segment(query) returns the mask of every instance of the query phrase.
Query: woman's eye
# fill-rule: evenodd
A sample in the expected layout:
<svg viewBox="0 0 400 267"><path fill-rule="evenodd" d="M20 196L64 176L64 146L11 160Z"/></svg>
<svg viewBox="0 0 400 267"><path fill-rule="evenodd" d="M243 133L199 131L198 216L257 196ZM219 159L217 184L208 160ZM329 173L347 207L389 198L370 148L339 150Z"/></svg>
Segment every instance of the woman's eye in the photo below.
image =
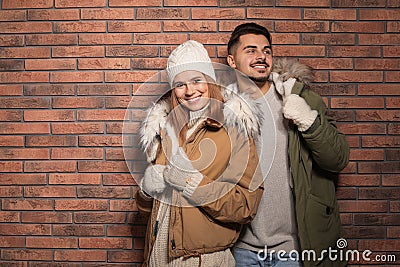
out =
<svg viewBox="0 0 400 267"><path fill-rule="evenodd" d="M176 88L180 88L184 86L184 84L182 83L177 83L173 86Z"/></svg>

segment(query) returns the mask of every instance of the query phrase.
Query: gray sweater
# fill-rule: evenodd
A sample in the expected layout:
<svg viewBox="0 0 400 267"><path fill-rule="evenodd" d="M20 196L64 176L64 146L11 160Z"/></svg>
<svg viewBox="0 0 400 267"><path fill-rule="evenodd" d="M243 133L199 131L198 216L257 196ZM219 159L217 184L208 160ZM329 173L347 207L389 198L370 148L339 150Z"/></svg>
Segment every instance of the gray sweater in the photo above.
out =
<svg viewBox="0 0 400 267"><path fill-rule="evenodd" d="M263 111L264 116L263 123L261 130L261 137L257 145L262 170L265 181L264 186L265 188L262 199L255 218L250 224L245 227L237 244L238 247L258 252L259 250L263 250L267 247L268 253L272 250L278 251L283 250L287 252L298 248L297 233L294 210L293 197L291 190L291 183L287 150L288 146L288 134L287 125L288 121L283 117L282 110L282 100L280 96L276 91L272 84L267 93L262 97L256 100L260 105Z"/></svg>

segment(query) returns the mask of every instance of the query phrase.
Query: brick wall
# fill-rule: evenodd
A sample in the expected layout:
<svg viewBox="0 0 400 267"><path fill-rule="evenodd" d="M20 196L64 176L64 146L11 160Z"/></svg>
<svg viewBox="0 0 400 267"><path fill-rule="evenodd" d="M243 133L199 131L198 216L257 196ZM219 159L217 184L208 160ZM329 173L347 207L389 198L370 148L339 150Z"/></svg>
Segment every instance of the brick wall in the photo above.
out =
<svg viewBox="0 0 400 267"><path fill-rule="evenodd" d="M399 121L400 91L400 0L357 1L341 0L298 1L288 0L207 0L203 1L151 0L0 0L0 198L0 266L135 266L141 263L145 222L137 213L133 194L137 188L124 160L121 135L126 107L139 86L164 66L170 51L185 40L194 39L205 44L214 61L224 62L229 34L237 24L246 21L255 21L268 27L273 34L275 56L292 56L314 67L316 76L315 90L322 95L352 147L350 164L339 177L338 195L346 238L351 248L369 249L376 254L388 253L398 256L395 265L400 263L400 125ZM144 165L143 156L136 151L132 157L134 175L140 175ZM134 115L131 132L136 133L144 112ZM352 262L356 265L369 262Z"/></svg>

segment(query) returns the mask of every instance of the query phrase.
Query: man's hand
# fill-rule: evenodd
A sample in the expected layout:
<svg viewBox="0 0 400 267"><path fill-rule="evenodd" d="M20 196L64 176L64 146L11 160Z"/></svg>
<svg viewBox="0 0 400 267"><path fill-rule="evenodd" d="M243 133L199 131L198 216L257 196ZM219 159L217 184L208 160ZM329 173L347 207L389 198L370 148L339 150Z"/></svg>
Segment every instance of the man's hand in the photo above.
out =
<svg viewBox="0 0 400 267"><path fill-rule="evenodd" d="M283 111L284 117L288 119L293 121L298 127L299 131L303 132L310 128L310 127L314 122L319 113L315 110L312 110L303 98L296 94L291 94L283 99Z"/></svg>

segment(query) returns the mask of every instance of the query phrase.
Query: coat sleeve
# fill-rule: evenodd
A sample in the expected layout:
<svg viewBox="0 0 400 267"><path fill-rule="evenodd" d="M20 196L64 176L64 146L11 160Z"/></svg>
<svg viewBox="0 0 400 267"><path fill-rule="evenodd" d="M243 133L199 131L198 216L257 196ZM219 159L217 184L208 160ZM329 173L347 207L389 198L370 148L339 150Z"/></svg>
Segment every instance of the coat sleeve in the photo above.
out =
<svg viewBox="0 0 400 267"><path fill-rule="evenodd" d="M313 161L322 169L332 172L339 172L346 167L349 161L349 146L344 135L337 128L333 119L327 115L327 108L321 97L307 88L305 88L301 95L311 107L313 109L318 111L318 120L315 122L320 124L311 126L311 130L301 134L312 155Z"/></svg>
<svg viewBox="0 0 400 267"><path fill-rule="evenodd" d="M206 213L214 219L226 223L234 223L245 224L249 222L254 218L263 193L263 181L261 171L258 164L258 158L256 148L253 139L244 140L243 135L236 142L235 146L233 146L230 162L223 173L218 179L204 176L202 181L189 200L193 204L198 206Z"/></svg>

